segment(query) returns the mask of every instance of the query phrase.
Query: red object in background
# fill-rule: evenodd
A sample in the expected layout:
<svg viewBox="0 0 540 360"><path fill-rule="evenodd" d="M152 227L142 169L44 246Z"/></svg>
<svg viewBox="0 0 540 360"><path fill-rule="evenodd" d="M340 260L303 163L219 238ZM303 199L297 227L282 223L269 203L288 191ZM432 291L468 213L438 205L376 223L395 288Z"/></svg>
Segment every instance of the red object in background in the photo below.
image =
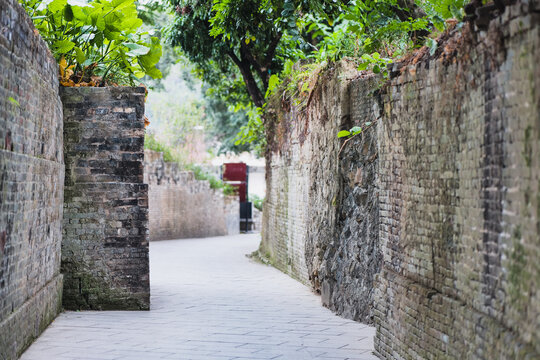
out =
<svg viewBox="0 0 540 360"><path fill-rule="evenodd" d="M246 202L246 184L244 183L230 183L230 185L236 188L239 196L239 201L242 202Z"/></svg>
<svg viewBox="0 0 540 360"><path fill-rule="evenodd" d="M223 165L223 181L237 188L240 202L246 202L247 198L247 181L248 177L247 170L247 165L244 163L227 163Z"/></svg>
<svg viewBox="0 0 540 360"><path fill-rule="evenodd" d="M223 173L223 181L238 181L247 182L247 165L244 163L225 163Z"/></svg>

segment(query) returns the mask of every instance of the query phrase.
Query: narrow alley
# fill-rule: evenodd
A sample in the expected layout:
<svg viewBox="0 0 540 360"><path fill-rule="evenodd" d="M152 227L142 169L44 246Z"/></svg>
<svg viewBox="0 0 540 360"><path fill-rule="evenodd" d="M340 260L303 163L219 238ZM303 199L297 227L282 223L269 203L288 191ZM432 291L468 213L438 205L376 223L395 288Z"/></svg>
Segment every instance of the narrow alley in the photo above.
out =
<svg viewBox="0 0 540 360"><path fill-rule="evenodd" d="M151 289L151 312L63 312L22 356L22 360L43 360L184 359L212 360L217 359L356 359L360 360L377 359L372 353L375 329L337 316L320 304L320 299L306 287L272 267L257 263L245 256L257 248L260 241L260 234L154 242L150 243Z"/></svg>

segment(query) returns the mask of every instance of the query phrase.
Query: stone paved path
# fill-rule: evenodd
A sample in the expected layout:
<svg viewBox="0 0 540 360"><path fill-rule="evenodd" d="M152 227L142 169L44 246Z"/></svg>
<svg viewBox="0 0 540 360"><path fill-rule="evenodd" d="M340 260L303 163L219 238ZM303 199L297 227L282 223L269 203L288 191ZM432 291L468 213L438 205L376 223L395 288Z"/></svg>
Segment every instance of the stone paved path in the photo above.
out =
<svg viewBox="0 0 540 360"><path fill-rule="evenodd" d="M45 360L182 359L220 360L227 359L286 359L290 360L313 359L376 359L372 354L374 328L338 317L320 305L320 299L299 283L273 268L253 262L244 255L258 248L259 235L240 235L227 237L154 242L150 244L152 303L150 312L64 312L23 355L22 360Z"/></svg>

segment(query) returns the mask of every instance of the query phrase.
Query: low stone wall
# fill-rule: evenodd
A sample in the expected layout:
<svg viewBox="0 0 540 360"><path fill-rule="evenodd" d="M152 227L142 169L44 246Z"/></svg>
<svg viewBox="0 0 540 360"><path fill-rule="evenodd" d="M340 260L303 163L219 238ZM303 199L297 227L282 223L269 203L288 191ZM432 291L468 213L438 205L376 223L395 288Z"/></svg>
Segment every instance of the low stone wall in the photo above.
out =
<svg viewBox="0 0 540 360"><path fill-rule="evenodd" d="M268 184L263 223L263 239L260 249L276 266L321 292L323 303L342 315L377 324L375 346L378 356L391 359L443 358L540 358L540 340L538 336L540 259L540 164L536 155L540 153L540 58L539 9L537 4L521 0L492 21L487 32L476 31L468 24L445 35L433 57L423 50L392 68L392 80L383 87L380 80L347 70L343 63L324 71L303 109L276 101L270 108L275 117L267 126L270 150L267 155ZM356 125L366 128L363 134L346 142L336 138L337 131Z"/></svg>
<svg viewBox="0 0 540 360"><path fill-rule="evenodd" d="M0 0L0 359L16 359L56 316L61 308L62 278L60 271L60 251L64 171L62 129L62 108L58 94L57 66L45 43L34 33L35 28L16 0Z"/></svg>
<svg viewBox="0 0 540 360"><path fill-rule="evenodd" d="M113 87L109 88L61 88L61 95L64 108L64 131L66 172L62 251L62 272L65 276L63 304L66 309L149 309L150 302L148 243L148 186L143 183L144 141L144 88Z"/></svg>
<svg viewBox="0 0 540 360"><path fill-rule="evenodd" d="M177 163L164 162L162 153L146 150L144 175L145 181L149 186L149 231L151 240L162 240L230 235L239 233L239 204L237 196L224 196L221 189L213 190L210 186L208 181L195 180L193 172L180 170Z"/></svg>

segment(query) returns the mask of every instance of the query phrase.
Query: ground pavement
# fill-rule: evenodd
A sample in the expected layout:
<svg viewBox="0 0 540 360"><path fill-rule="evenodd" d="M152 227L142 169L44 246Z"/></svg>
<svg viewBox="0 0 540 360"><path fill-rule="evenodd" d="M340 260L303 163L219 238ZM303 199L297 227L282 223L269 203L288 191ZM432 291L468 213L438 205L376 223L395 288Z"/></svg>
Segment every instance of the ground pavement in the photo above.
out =
<svg viewBox="0 0 540 360"><path fill-rule="evenodd" d="M60 315L44 333L22 356L22 360L44 360L183 359L218 360L231 359L285 359L290 360L313 359L376 359L372 356L374 328L339 317L320 305L320 299L307 288L274 268L257 263L244 256L258 248L259 235L238 235L236 236L154 242L150 243L151 281L151 312L66 312Z"/></svg>

